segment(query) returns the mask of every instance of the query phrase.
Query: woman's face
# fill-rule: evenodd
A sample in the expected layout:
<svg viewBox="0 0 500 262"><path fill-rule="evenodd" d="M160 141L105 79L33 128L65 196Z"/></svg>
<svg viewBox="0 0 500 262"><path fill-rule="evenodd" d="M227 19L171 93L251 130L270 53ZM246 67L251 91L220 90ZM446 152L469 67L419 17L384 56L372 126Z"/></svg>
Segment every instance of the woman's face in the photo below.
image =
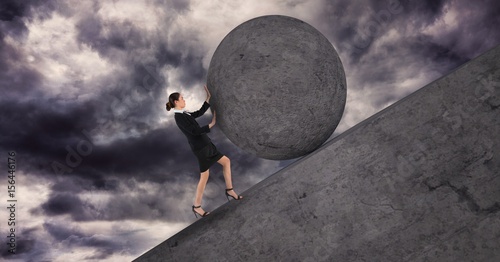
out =
<svg viewBox="0 0 500 262"><path fill-rule="evenodd" d="M182 95L180 95L179 98L179 100L175 101L176 106L182 109L184 108L186 104L184 99Z"/></svg>

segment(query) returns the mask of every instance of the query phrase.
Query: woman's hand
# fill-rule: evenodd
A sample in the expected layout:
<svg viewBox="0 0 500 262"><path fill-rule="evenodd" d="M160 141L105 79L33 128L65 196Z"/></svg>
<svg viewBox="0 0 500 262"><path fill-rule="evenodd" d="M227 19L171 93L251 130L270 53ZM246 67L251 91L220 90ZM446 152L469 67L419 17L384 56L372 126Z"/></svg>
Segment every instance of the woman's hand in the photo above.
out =
<svg viewBox="0 0 500 262"><path fill-rule="evenodd" d="M217 112L213 111L213 117L211 123L210 122L209 127L210 129L215 125L216 121L216 113Z"/></svg>
<svg viewBox="0 0 500 262"><path fill-rule="evenodd" d="M209 103L209 101L211 97L211 95L206 85L204 85L204 88L207 94L206 102Z"/></svg>

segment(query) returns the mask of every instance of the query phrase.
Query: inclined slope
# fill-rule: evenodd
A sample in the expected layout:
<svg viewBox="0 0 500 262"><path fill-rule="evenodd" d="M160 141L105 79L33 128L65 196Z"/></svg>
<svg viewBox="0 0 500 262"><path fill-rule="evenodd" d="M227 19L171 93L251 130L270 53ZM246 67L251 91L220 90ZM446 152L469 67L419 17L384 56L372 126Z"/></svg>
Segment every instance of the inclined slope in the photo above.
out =
<svg viewBox="0 0 500 262"><path fill-rule="evenodd" d="M330 141L314 152L264 180L243 193L245 199L240 202L233 201L218 208L208 217L201 219L144 254L134 261L422 261L500 261L500 152L500 47L496 47L369 118Z"/></svg>

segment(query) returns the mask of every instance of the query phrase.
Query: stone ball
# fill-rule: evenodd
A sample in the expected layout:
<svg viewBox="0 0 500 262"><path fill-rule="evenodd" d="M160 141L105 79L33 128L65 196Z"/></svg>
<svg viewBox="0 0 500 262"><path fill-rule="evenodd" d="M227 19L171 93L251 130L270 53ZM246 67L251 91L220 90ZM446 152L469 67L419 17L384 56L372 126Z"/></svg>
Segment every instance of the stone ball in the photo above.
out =
<svg viewBox="0 0 500 262"><path fill-rule="evenodd" d="M208 69L207 84L212 96L210 103L217 116L217 124L230 141L243 150L262 158L280 160L297 158L312 152L319 147L331 136L341 119L346 101L346 79L341 61L336 51L328 39L312 26L300 20L288 16L270 15L255 18L245 22L235 28L224 38L215 51Z"/></svg>

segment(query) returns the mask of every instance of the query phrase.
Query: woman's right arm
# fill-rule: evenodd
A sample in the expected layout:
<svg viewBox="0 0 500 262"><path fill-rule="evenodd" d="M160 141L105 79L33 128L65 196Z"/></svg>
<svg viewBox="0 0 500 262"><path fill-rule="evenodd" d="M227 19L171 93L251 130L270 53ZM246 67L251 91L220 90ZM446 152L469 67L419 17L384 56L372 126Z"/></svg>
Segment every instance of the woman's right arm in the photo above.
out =
<svg viewBox="0 0 500 262"><path fill-rule="evenodd" d="M186 116L182 115L180 115L175 118L178 125L181 129L192 135L197 136L210 132L210 126L208 125L201 127L197 125L192 124L189 120L186 119Z"/></svg>

